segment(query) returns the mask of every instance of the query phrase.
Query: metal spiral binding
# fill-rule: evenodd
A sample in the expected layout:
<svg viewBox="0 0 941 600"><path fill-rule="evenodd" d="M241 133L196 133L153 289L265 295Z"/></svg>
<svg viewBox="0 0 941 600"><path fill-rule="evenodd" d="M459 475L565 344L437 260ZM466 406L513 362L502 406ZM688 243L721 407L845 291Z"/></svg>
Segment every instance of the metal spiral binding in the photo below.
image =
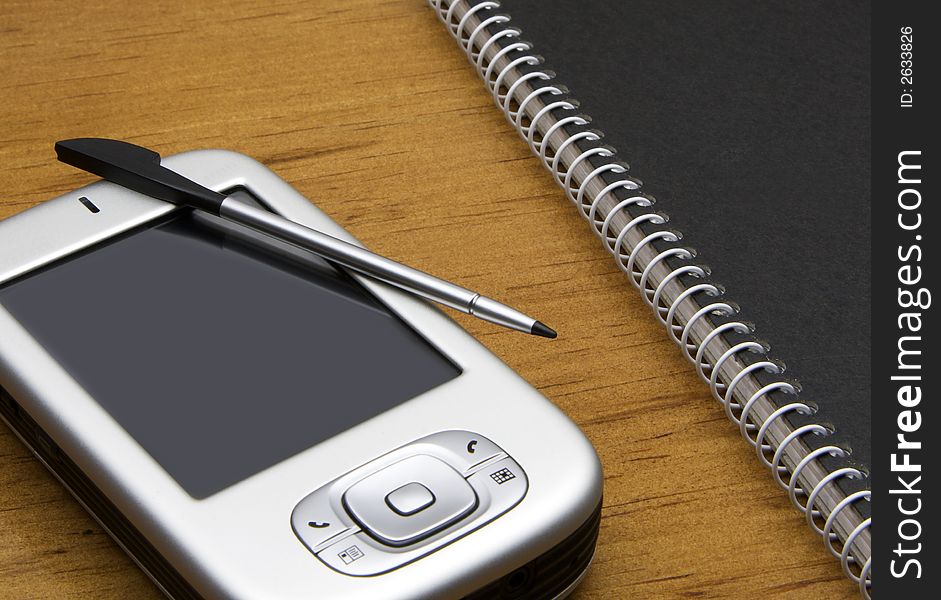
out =
<svg viewBox="0 0 941 600"><path fill-rule="evenodd" d="M692 262L697 254L690 248L675 245L659 252L641 269L637 268L640 252L658 242L677 243L683 238L680 231L662 228L646 233L640 226L665 226L669 219L664 213L649 212L634 216L628 209L650 209L656 200L641 190L642 183L628 175L629 164L616 160L618 151L607 145L583 147L601 140L604 134L589 128L591 117L575 113L580 105L562 85L553 84L555 73L541 67L544 59L532 52L532 44L520 40L521 30L510 26L511 17L496 12L501 6L499 1L487 0L475 4L467 0L428 0L488 87L494 101L594 230L673 339L748 443L754 447L760 461L770 469L776 482L786 491L795 507L804 513L811 528L822 536L830 553L839 559L847 577L857 584L863 596L869 599L871 586L871 557L867 557L858 575L849 567L860 562L853 554L854 541L871 526L871 518L864 520L847 536L840 551L833 545L839 538L832 530L840 512L863 499L870 501L869 489L844 497L826 517L822 528L816 522L824 516L815 506L822 489L841 478L862 479L866 474L850 466L831 471L808 492L798 485L802 470L823 455L846 457L850 451L831 444L811 451L791 470L781 462L789 445L808 434L829 436L834 432L821 424L806 424L791 431L776 448L764 442L773 423L787 414L814 415L816 406L797 400L777 408L760 423L751 412L757 400L775 392L797 397L801 388L794 382L781 380L762 386L743 403L734 400L735 390L746 377L760 371L781 377L786 369L782 362L768 359L769 346L752 339L733 344L712 363L706 360L708 347L725 334L753 335L754 325L736 320L715 324L698 344L690 337L696 323L712 317L734 318L740 307L722 299L724 288L707 280L709 268ZM737 371L727 384L718 379L726 362L747 352L760 357ZM682 324L677 319L678 306L697 295L711 299ZM665 302L664 290L682 277L694 279L672 302ZM602 216L598 207L602 199L620 190L628 195ZM605 174L618 176L590 199L588 185ZM669 273L654 287L650 277L659 264L668 267ZM619 213L632 220L612 233L613 218ZM592 169L577 182L574 171L580 164ZM566 151L576 152L566 167L561 160ZM632 246L627 241L631 234L641 234L641 240ZM599 166L592 165L591 158L614 159ZM556 120L546 128L539 125L550 115ZM542 106L534 111L529 108L538 99ZM688 263L674 268L667 261ZM507 84L512 73L516 79Z"/></svg>

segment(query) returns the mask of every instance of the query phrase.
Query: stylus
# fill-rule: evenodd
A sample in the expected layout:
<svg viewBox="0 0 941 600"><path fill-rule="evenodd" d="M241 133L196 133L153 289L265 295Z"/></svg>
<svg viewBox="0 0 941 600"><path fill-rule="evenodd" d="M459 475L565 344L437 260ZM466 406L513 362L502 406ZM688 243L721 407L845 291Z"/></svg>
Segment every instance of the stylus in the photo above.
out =
<svg viewBox="0 0 941 600"><path fill-rule="evenodd" d="M395 286L427 299L508 328L548 338L556 338L556 332L544 324L508 306L470 290L379 255L357 246L207 188L161 165L159 153L124 141L96 138L80 138L56 142L55 149L59 160L132 190L172 203L188 206L214 214L311 252L355 271Z"/></svg>

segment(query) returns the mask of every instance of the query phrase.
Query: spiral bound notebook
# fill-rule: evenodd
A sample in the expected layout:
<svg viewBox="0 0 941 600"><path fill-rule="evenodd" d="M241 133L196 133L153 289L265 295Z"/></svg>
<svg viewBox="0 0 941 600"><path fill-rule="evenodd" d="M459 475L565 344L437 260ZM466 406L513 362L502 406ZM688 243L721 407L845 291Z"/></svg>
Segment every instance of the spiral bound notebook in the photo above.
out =
<svg viewBox="0 0 941 600"><path fill-rule="evenodd" d="M869 482L870 424L869 4L789 2L772 5L735 1L696 3L678 1L568 2L561 0L428 0L503 111L610 252L684 354L755 453L866 598L871 592L871 523ZM650 180L642 185L635 172Z"/></svg>

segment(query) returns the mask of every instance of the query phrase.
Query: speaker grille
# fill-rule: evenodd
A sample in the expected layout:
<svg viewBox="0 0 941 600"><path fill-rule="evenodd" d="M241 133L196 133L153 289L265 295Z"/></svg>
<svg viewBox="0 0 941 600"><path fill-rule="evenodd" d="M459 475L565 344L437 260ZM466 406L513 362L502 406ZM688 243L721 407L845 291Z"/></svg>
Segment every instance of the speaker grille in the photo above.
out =
<svg viewBox="0 0 941 600"><path fill-rule="evenodd" d="M466 596L464 600L538 600L553 598L568 588L588 567L592 558L599 530L601 514L601 503L599 502L591 517L566 539L550 550L525 565L510 572L498 580Z"/></svg>

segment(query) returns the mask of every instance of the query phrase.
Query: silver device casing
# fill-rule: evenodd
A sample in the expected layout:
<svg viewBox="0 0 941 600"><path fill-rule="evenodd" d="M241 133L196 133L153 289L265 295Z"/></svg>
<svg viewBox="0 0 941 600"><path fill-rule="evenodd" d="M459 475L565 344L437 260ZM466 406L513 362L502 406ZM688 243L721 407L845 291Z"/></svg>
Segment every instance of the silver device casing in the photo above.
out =
<svg viewBox="0 0 941 600"><path fill-rule="evenodd" d="M205 598L245 599L374 598L457 598L477 590L556 546L591 517L602 496L602 474L596 453L581 431L558 409L437 308L392 287L354 274L356 279L462 369L461 376L200 501L188 495L124 429L0 305L0 384L162 556ZM353 577L333 571L316 558L292 532L291 513L297 503L316 488L410 441L450 428L474 431L496 442L523 467L529 480L529 490L520 504L496 520L417 561L379 576ZM175 207L106 182L98 182L49 201L0 222L0 284L171 212ZM165 165L215 190L226 191L243 185L273 210L287 218L357 244L357 240L266 167L244 155L222 150L200 150L164 158ZM84 195L102 210L94 215L77 200Z"/></svg>

